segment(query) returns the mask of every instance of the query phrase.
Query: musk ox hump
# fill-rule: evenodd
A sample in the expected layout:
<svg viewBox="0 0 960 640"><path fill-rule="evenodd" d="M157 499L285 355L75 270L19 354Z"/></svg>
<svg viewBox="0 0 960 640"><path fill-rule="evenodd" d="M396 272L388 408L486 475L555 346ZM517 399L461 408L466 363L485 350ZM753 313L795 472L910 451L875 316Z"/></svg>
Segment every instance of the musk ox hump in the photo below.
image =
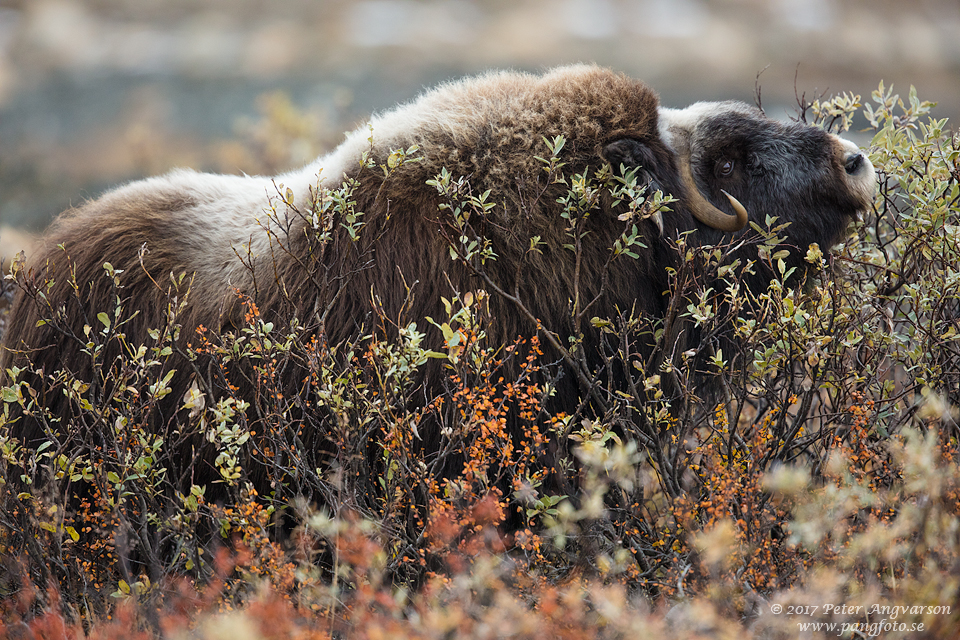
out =
<svg viewBox="0 0 960 640"><path fill-rule="evenodd" d="M369 125L352 132L336 150L313 164L304 171L321 172L327 186L359 171L359 159L365 151L382 160L393 150L418 145L424 160L395 179L420 189L423 179L433 178L444 167L456 176L469 176L475 183L509 191L519 179L540 176L542 165L535 157L545 154L544 138L566 137L565 162L573 158L598 163L604 144L623 136L646 140L658 138L658 95L643 83L593 65L577 65L558 68L542 76L518 72L502 71L446 83L425 92L413 102L372 118Z"/></svg>

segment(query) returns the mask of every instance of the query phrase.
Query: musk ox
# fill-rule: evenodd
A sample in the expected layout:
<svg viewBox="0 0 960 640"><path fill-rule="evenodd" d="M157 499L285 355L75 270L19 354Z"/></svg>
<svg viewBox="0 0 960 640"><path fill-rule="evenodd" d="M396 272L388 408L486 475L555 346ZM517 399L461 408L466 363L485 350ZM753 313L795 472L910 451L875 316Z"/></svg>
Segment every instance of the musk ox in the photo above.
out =
<svg viewBox="0 0 960 640"><path fill-rule="evenodd" d="M874 167L855 145L815 127L773 121L756 108L739 102L699 103L683 109L661 108L656 93L640 82L596 66L568 66L537 75L501 71L442 85L374 119L348 136L338 148L303 169L276 177L214 175L185 170L127 184L59 216L46 235L45 244L18 275L21 286L4 338L3 369L28 363L47 374L65 367L83 381L92 377L85 326L100 328L96 314L120 307L138 312L121 327L129 346L150 343L149 330L163 324L170 299L170 279L184 273L191 287L178 319L184 343L200 326L221 332L242 326L244 310L237 292L254 301L268 320L290 313L334 345L370 330L371 299L387 318L442 318L444 296L483 288L491 294L488 339L505 344L546 327L563 341L577 331L570 313L573 295L592 302L590 316L611 317L619 309L633 309L654 319L666 313L669 267L677 265L676 238L687 231L689 243L714 244L772 216L790 224L791 266L803 267L802 252L812 242L828 248L857 214L870 206L875 189ZM568 185L548 183L545 169L546 141L566 140L559 156L566 177L606 170L634 172L643 183L675 198L668 209L635 222L642 246L635 258L609 262L610 249L623 232L623 203L599 197L584 224L579 259L574 259L560 202ZM484 279L450 249L452 212L432 181L445 169L491 205L470 221L470 230L496 255L484 264ZM81 394L104 393L91 385L68 399L61 389L47 389L40 401L61 420L54 430L90 428L95 416L80 417ZM154 429L174 429L183 397L203 365L182 362L170 382L169 403L155 406ZM346 179L355 181L349 195L363 220L320 222L326 189L336 189ZM33 444L44 437L38 419L13 413L12 433ZM424 322L432 348L442 348L442 335ZM584 345L595 344L599 330L586 323ZM557 402L577 407L576 386ZM99 356L108 366L120 351L116 345ZM365 243L360 249L352 234L362 222ZM538 251L529 251L532 237L539 237ZM20 377L40 389L39 379ZM106 261L117 271L105 277ZM276 215L266 220L271 200Z"/></svg>

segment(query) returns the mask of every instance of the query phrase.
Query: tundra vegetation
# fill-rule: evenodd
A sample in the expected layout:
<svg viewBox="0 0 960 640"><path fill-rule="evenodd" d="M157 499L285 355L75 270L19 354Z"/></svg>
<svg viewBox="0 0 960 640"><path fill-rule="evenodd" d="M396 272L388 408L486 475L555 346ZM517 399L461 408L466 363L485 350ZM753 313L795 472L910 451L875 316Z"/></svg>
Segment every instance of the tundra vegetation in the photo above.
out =
<svg viewBox="0 0 960 640"><path fill-rule="evenodd" d="M638 339L670 349L671 319L642 317L625 308L615 317L579 318L607 336L604 367L591 384L592 412L552 413L542 372L552 367L536 339L492 345L485 334L491 290L462 291L446 300L444 317L381 319L366 335L348 344L329 345L307 336L298 319L269 322L252 301L241 299L246 318L235 331L198 330L181 356L210 355L223 387L256 388L254 399L226 393L213 404L196 388L179 400L216 450L217 486L192 484L166 473L178 445L145 428L145 417L168 392L188 279L172 281L166 311L147 344L129 344L123 328L135 311L117 303L92 314L81 338L103 394L94 394L67 369L34 373L82 401L91 421L111 427L50 439L38 448L23 448L9 433L8 416L45 410L43 392L15 368L2 392L0 487L0 636L53 638L222 637L227 633L267 638L602 637L793 637L804 623L837 623L806 633L823 638L897 616L882 637L946 636L960 624L960 455L956 409L960 393L960 141L913 91L903 98L881 85L868 102L850 94L802 102L796 118L838 133L849 130L856 116L865 118L873 137L868 152L881 181L875 206L836 247L801 247L810 270L802 282L790 276L781 221L754 226L760 264L725 259L737 246L676 243L683 260L669 273L671 306L678 321L697 326L700 343L651 369L635 357ZM600 194L632 203L610 255L629 260L638 252L636 218L671 205L626 177L566 175L561 138L543 141L543 171L567 186L569 252L578 252L578 222L589 216ZM364 226L349 184L317 194L317 243L335 214L363 242ZM440 174L433 183L462 224L491 205L460 176ZM451 232L451 253L483 270L486 248ZM418 402L418 369L442 367L444 393ZM262 125L277 139L300 128L289 108ZM759 268L777 275L765 291L752 292L741 283ZM445 338L443 351L424 348L425 328L437 327ZM416 149L399 149L378 172L415 160ZM123 300L121 274L107 262L101 272ZM420 426L443 435L441 449L423 447ZM126 354L119 365L97 359L112 342ZM280 184L268 217L293 204ZM255 492L250 473L266 473L272 492ZM280 380L301 379L301 393L291 397ZM539 463L549 446L557 463L549 472ZM319 433L325 446L310 446L301 437ZM685 400L662 392L668 378ZM43 284L28 293L44 304Z"/></svg>

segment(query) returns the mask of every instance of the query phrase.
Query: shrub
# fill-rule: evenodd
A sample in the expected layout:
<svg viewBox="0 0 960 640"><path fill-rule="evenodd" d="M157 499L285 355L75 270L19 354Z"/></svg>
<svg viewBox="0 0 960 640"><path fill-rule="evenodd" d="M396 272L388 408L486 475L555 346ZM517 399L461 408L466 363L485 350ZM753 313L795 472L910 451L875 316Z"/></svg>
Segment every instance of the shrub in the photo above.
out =
<svg viewBox="0 0 960 640"><path fill-rule="evenodd" d="M76 424L64 429L49 415L48 443L27 451L1 427L3 622L41 634L114 637L133 627L170 635L192 627L200 638L239 628L268 637L511 635L519 637L634 637L640 632L679 637L742 635L744 626L765 637L792 636L806 622L832 624L807 633L866 632L885 617L871 606L902 607L895 622L945 634L958 623L960 499L956 403L960 394L960 233L960 142L912 91L905 102L881 85L865 108L850 94L801 105L800 119L843 132L861 107L874 135L870 153L881 179L877 205L838 248L786 246L777 219L754 229L760 260L749 265L729 260L733 246L696 247L680 237L676 248L685 258L671 275L669 313L659 320L624 311L616 318L572 318L604 331L598 366L546 326L538 338L494 345L486 339L490 290L454 292L442 318L386 318L371 304L377 323L350 343L334 344L296 318L271 323L249 299L243 328L179 337L178 315L190 294L188 278L172 278L165 326L155 328L148 345L127 343L122 274L104 264L119 304L93 318L83 337L95 380L78 380L68 366L27 383L16 369L2 392L5 419L12 404L43 416L45 392L64 393L85 410ZM563 175L560 139L547 142L543 168L566 185L571 252L577 253L577 221L591 212L590 194L604 191L633 203L610 259L629 259L639 248L632 221L670 203L602 172L592 177ZM185 420L160 433L148 427L153 406L168 394L175 356L212 363L180 402ZM549 406L558 365L544 359L539 340L549 340L591 385L574 414L555 414ZM313 212L319 244L336 212L362 241L364 230L348 185L319 195ZM441 174L434 183L454 213L488 206L463 179ZM207 477L175 454L189 434L200 434L214 464ZM483 277L486 249L451 232L451 251ZM767 291L751 294L742 280L758 269L775 275ZM800 250L811 268L806 278L785 268L784 256ZM418 381L426 367L444 371L443 389L424 389ZM428 326L444 335L442 351L424 347ZM698 342L679 353L680 333L694 333ZM908 637L915 628L880 628L892 637ZM43 304L42 284L24 291ZM104 360L111 344L123 357ZM279 191L273 207L290 206ZM390 157L403 163L414 149Z"/></svg>

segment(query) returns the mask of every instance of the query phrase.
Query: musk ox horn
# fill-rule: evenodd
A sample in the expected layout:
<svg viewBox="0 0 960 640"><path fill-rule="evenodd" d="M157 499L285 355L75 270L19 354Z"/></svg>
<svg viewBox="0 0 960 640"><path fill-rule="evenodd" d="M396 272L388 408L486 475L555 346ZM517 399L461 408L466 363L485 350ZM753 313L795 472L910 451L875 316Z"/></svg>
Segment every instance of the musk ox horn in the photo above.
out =
<svg viewBox="0 0 960 640"><path fill-rule="evenodd" d="M730 232L737 231L746 226L748 219L748 213L745 207L733 196L725 191L721 191L729 200L735 212L733 216L722 211L709 202L700 192L694 180L690 165L690 153L688 148L679 153L681 177L687 192L691 212L697 220L708 226L721 231Z"/></svg>

